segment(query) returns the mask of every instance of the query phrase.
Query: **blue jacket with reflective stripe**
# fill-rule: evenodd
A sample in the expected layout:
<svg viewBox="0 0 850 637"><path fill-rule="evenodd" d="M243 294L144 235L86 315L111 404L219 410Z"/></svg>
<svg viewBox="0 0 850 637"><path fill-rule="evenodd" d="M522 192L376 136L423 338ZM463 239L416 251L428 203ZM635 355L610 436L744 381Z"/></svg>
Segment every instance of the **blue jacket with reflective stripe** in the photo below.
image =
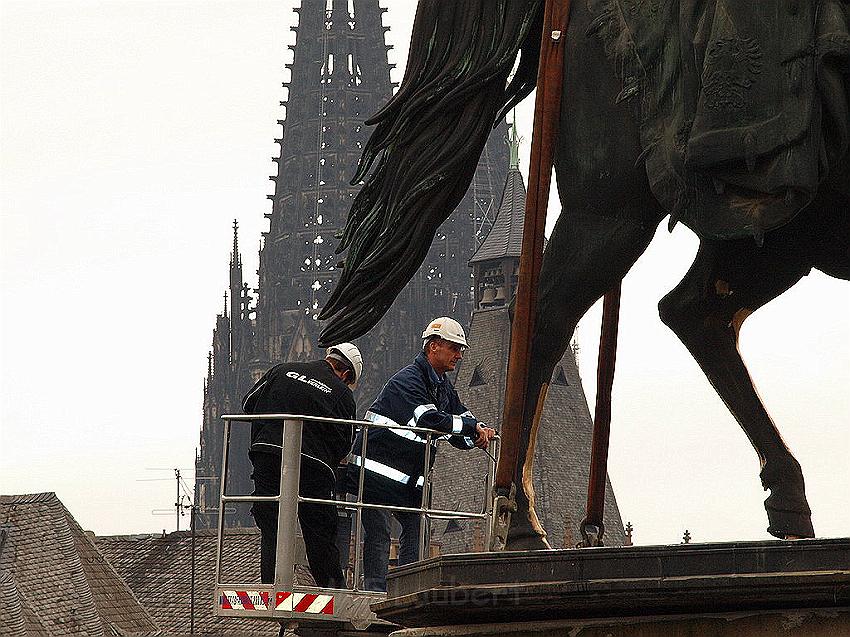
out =
<svg viewBox="0 0 850 637"><path fill-rule="evenodd" d="M446 376L439 377L429 363L424 353L420 352L412 363L395 374L386 384L366 414L366 420L398 426L392 429L371 429L368 436L365 462L367 499L399 504L406 502L418 507L418 488L422 488L425 459L425 434L409 431L412 426L434 429L443 432L453 446L463 449L471 449L477 437L477 420L460 401L456 391ZM362 435L361 431L355 440L352 451L353 461L349 471L349 489L356 494L356 477L363 462L361 457ZM435 447L432 443L430 453L432 466L435 456Z"/></svg>

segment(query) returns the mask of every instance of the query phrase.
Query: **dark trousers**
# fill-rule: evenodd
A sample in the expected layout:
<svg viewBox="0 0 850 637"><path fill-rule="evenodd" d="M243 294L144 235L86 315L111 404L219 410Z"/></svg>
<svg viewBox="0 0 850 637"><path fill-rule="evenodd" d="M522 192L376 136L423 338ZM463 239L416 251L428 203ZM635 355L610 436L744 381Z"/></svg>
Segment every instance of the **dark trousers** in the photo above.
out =
<svg viewBox="0 0 850 637"><path fill-rule="evenodd" d="M298 503L298 516L305 544L309 567L317 586L324 588L345 588L346 584L340 565L340 556L336 541L338 515L335 506L306 503ZM255 522L261 533L261 579L263 583L273 583L276 559L278 508L276 503L260 502L253 504L252 511ZM280 484L280 455L251 451L249 455L253 465L252 477L255 487L253 494L259 496L278 495ZM331 473L322 465L308 459L302 463L299 488L300 496L332 500L335 481Z"/></svg>
<svg viewBox="0 0 850 637"><path fill-rule="evenodd" d="M396 511L392 512L378 509L362 509L362 522L364 534L364 546L363 561L365 590L386 591L386 583L389 561L391 514L400 523L402 530L399 539L399 551L398 562L399 566L417 561L419 557L419 534L421 518L418 513Z"/></svg>

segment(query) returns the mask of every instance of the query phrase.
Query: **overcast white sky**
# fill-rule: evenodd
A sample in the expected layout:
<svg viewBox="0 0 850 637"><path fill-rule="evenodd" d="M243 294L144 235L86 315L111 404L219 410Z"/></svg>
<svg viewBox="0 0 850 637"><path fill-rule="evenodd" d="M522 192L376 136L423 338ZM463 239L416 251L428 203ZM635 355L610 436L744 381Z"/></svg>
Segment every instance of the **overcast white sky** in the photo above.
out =
<svg viewBox="0 0 850 637"><path fill-rule="evenodd" d="M256 270L258 243L270 192L283 82L292 38L293 0L191 1L0 1L0 133L2 208L2 315L0 349L0 493L55 491L83 526L100 534L174 530L175 519L151 514L174 503L174 488L167 472L147 469L181 467L190 477L201 423L202 383L215 315L222 308L233 219L239 220L247 274ZM697 248L694 236L680 225L671 236L662 230L624 284L609 470L624 520L634 523L636 543L677 543L687 527L696 541L767 538L757 462L748 442L685 350L657 318L656 303L685 273ZM850 534L850 391L850 286L815 273L745 323L741 347L766 403L804 469L816 532L823 537ZM393 60L402 71L414 6L412 0L384 0ZM592 403L599 311L595 310L579 325L580 368ZM530 139L531 102L519 109L521 133ZM553 202L550 225L559 211Z"/></svg>

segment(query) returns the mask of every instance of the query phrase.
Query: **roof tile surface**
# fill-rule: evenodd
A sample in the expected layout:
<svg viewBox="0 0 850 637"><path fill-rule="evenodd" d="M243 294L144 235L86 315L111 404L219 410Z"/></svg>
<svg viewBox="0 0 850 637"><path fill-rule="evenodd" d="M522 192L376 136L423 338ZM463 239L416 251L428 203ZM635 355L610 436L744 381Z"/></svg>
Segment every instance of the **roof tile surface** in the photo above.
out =
<svg viewBox="0 0 850 637"><path fill-rule="evenodd" d="M70 635L109 636L119 634L133 636L161 634L158 627L121 578L98 551L89 538L53 492L15 496L0 496L0 530L3 536L0 557L1 632L4 636L59 637Z"/></svg>
<svg viewBox="0 0 850 637"><path fill-rule="evenodd" d="M525 216L525 207L526 189L522 175L518 169L512 168L508 174L498 213L491 230L479 248L470 260L470 264L483 261L508 257L519 257L521 253L523 223Z"/></svg>
<svg viewBox="0 0 850 637"><path fill-rule="evenodd" d="M192 539L189 530L164 534L110 536L96 537L97 546L127 583L158 624L170 635L189 635L190 621L192 565ZM278 635L279 625L271 622L228 617L215 617L214 612L214 596L217 538L214 530L197 530L195 536L195 634L199 636L232 637L257 637ZM223 553L222 576L229 583L259 583L260 537L258 529L231 529L226 531ZM297 579L306 583L312 583L305 568L298 567Z"/></svg>

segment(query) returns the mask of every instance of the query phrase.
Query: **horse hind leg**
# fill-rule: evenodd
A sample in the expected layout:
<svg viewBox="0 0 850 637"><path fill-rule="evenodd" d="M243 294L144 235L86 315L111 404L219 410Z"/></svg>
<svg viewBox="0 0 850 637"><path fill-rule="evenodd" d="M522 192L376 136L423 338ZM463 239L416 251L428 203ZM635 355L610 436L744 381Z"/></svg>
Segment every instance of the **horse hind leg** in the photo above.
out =
<svg viewBox="0 0 850 637"><path fill-rule="evenodd" d="M680 284L660 301L659 308L662 321L674 331L693 356L719 395L746 433L760 460L762 486L771 493L765 502L770 534L782 538L814 536L801 468L785 444L757 394L737 347L741 325L750 314L795 284L811 269L801 258L792 256L768 234L763 248L758 248L753 240L719 241L702 241L693 265Z"/></svg>
<svg viewBox="0 0 850 637"><path fill-rule="evenodd" d="M530 370L525 397L526 404L514 477L516 488L517 512L513 514L506 547L512 550L549 549L545 531L535 509L533 479L535 445L549 383L555 367L566 351L578 321L596 300L621 280L651 241L660 213L644 222L589 213L578 214L564 210L557 223L544 255L532 345Z"/></svg>

